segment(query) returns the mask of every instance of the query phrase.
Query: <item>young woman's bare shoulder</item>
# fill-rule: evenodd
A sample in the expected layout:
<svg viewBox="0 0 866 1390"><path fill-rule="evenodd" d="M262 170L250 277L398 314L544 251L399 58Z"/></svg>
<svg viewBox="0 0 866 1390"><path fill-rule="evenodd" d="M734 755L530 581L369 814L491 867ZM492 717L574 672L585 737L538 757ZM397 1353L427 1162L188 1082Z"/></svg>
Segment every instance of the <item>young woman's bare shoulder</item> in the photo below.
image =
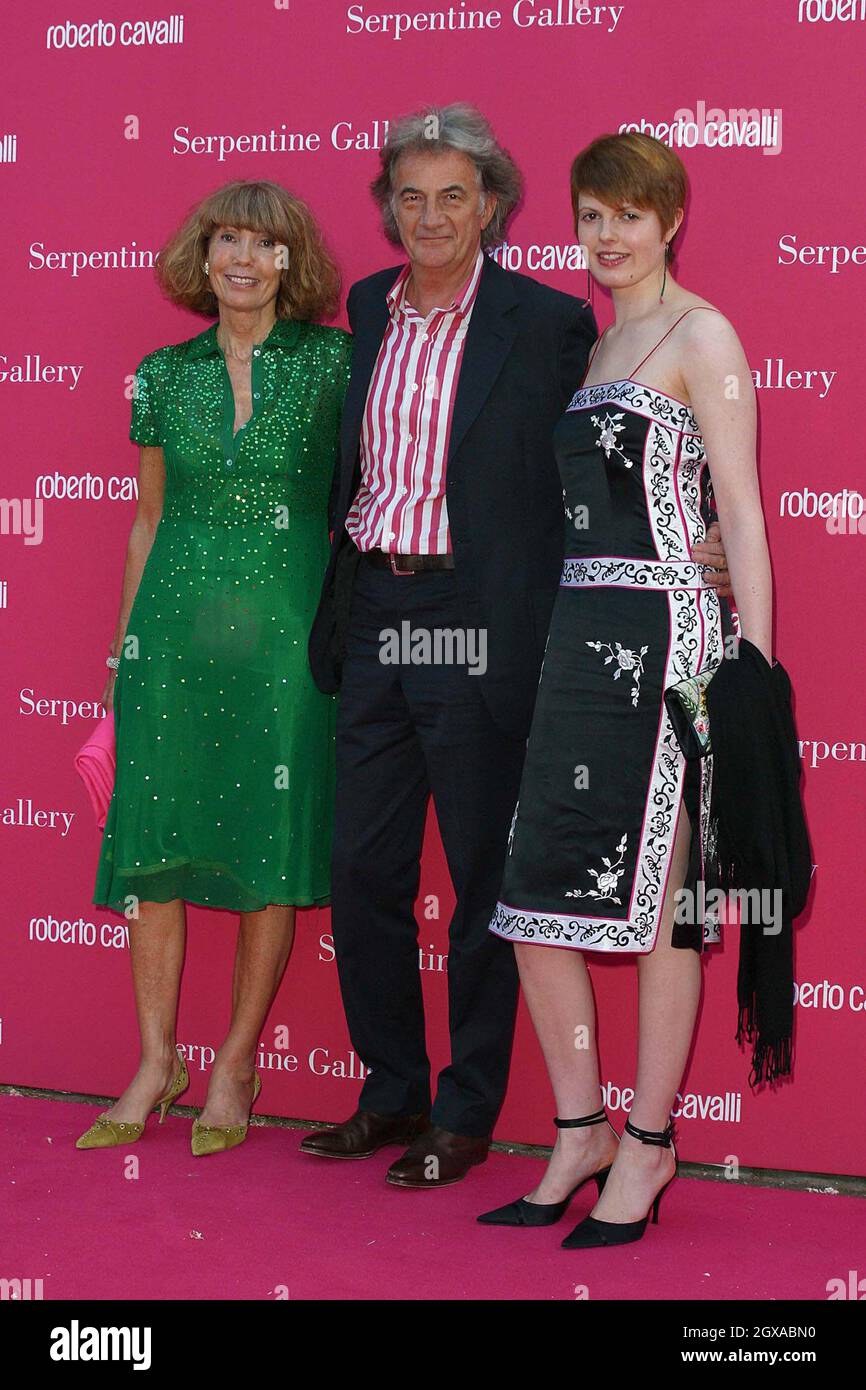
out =
<svg viewBox="0 0 866 1390"><path fill-rule="evenodd" d="M700 346L722 350L740 346L738 336L732 323L716 306L696 295L689 295L689 301L685 307L689 309L711 310L714 312L702 312L688 313L680 325L682 334L681 341L684 348L689 351Z"/></svg>

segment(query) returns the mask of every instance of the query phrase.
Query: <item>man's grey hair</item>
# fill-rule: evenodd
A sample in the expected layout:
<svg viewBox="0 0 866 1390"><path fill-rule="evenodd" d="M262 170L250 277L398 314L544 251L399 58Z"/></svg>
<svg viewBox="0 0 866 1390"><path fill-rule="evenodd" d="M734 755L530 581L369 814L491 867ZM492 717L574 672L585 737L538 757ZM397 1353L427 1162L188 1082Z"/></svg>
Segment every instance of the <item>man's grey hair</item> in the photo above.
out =
<svg viewBox="0 0 866 1390"><path fill-rule="evenodd" d="M385 234L392 243L401 244L394 207L394 175L398 160L403 154L442 153L452 150L465 154L475 165L480 191L496 195L497 202L493 216L481 236L481 245L485 250L501 243L504 237L507 220L522 196L523 180L519 170L509 154L497 141L487 120L476 108L466 103L453 103L443 107L430 106L402 118L390 126L386 142L380 152L381 171L371 185L371 190L380 208Z"/></svg>

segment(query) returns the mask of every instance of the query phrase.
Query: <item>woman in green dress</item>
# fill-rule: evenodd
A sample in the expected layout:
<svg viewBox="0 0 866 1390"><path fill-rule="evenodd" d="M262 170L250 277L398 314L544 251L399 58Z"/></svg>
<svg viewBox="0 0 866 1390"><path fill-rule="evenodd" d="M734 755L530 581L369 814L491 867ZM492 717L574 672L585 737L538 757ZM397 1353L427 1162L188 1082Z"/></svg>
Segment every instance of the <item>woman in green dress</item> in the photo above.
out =
<svg viewBox="0 0 866 1390"><path fill-rule="evenodd" d="M193 1153L212 1153L241 1142L260 1082L253 1066L260 1033L292 948L295 908L329 900L335 698L318 692L308 668L306 647L328 553L328 503L351 353L351 335L315 321L335 312L339 276L308 208L276 183L243 181L222 187L194 209L156 261L158 281L170 300L217 322L191 339L150 352L136 370L130 438L140 445L140 485L104 702L115 707L117 778L107 817L93 900L127 915L142 1054L137 1074L118 1100L78 1142L78 1147L104 1147L137 1139L152 1108L165 1110L188 1083L185 1063L175 1044L176 1013L185 941L185 902L240 913L229 1032L214 1060L205 1108L194 1126Z"/></svg>

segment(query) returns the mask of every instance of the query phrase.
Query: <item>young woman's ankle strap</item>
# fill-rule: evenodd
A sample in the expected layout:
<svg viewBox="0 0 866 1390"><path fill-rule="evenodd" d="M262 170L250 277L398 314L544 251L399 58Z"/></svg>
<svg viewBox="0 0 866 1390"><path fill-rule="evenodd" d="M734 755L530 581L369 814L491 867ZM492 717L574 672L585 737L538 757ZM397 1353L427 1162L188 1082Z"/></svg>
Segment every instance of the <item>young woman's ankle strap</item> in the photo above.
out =
<svg viewBox="0 0 866 1390"><path fill-rule="evenodd" d="M573 1128L593 1125L605 1122L607 1118L605 1108L601 1109L589 1115L573 1119L562 1119L558 1117L554 1117L554 1125L558 1128Z"/></svg>
<svg viewBox="0 0 866 1390"><path fill-rule="evenodd" d="M663 1147L670 1147L674 1130L674 1119L669 1120L668 1124L663 1131L652 1131L638 1128L628 1118L625 1123L625 1131L633 1137L645 1144Z"/></svg>

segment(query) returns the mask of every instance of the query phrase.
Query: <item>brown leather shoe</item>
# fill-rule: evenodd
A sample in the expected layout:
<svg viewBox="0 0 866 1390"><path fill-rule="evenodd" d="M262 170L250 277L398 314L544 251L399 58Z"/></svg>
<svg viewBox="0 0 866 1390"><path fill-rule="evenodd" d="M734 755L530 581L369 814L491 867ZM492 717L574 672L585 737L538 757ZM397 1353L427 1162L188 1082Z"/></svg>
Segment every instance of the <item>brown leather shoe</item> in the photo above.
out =
<svg viewBox="0 0 866 1390"><path fill-rule="evenodd" d="M300 1146L300 1152L331 1158L360 1159L371 1157L381 1148L390 1145L411 1143L429 1124L429 1116L427 1112L406 1116L384 1116L358 1109L347 1121L335 1126L315 1131L305 1136Z"/></svg>
<svg viewBox="0 0 866 1390"><path fill-rule="evenodd" d="M484 1162L488 1156L490 1137L472 1137L459 1135L436 1126L432 1126L414 1140L404 1155L388 1168L386 1179L389 1184L420 1189L434 1188L455 1183L461 1180L472 1166Z"/></svg>

